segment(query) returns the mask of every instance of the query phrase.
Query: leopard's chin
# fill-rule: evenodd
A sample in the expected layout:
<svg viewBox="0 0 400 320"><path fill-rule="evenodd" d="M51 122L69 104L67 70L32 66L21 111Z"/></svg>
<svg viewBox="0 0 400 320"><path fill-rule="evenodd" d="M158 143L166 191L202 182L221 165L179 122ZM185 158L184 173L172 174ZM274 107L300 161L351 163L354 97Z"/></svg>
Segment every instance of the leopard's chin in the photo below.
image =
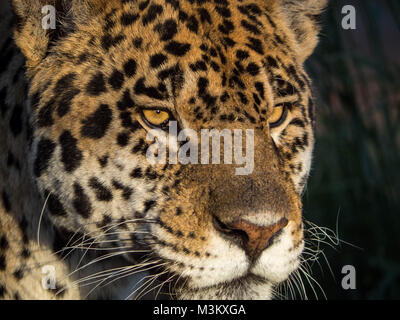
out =
<svg viewBox="0 0 400 320"><path fill-rule="evenodd" d="M247 275L228 282L220 283L212 286L197 288L184 287L176 291L176 298L180 300L255 300L269 300L274 298L273 288L276 284L266 279L257 276L253 274L249 274Z"/></svg>

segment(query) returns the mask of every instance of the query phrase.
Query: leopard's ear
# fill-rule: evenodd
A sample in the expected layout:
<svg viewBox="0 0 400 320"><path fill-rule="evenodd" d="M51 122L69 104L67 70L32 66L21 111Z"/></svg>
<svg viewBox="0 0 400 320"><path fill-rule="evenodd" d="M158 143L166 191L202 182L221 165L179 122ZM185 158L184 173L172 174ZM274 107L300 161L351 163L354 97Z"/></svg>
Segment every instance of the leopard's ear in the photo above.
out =
<svg viewBox="0 0 400 320"><path fill-rule="evenodd" d="M36 66L45 56L48 49L48 45L51 38L50 31L49 29L43 28L42 21L45 16L42 12L42 9L47 5L53 6L53 8L58 8L61 2L56 0L12 0L11 2L15 19L14 37L17 44L26 58L28 68Z"/></svg>
<svg viewBox="0 0 400 320"><path fill-rule="evenodd" d="M15 18L15 26L14 33L15 41L25 56L28 69L37 65L41 62L48 52L49 46L67 34L73 28L75 23L79 21L85 21L85 15L94 13L94 9L106 4L106 0L11 0L13 11ZM54 19L55 25L51 23L52 19ZM49 16L54 13L54 17Z"/></svg>
<svg viewBox="0 0 400 320"><path fill-rule="evenodd" d="M289 25L290 29L294 31L298 57L300 62L304 62L313 52L318 42L318 36L320 29L320 17L328 3L328 0L278 0L279 6Z"/></svg>

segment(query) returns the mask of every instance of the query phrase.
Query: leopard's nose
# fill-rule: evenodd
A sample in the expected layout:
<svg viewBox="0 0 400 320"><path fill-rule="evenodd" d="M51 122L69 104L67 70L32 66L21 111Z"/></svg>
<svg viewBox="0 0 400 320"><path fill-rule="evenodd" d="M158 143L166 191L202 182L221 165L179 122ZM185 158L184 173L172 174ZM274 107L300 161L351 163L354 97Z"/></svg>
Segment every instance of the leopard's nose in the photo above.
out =
<svg viewBox="0 0 400 320"><path fill-rule="evenodd" d="M232 223L226 224L222 222L216 217L214 217L214 225L217 230L232 241L238 244L243 248L250 259L254 260L267 248L272 244L274 238L279 234L281 230L287 226L288 220L285 218L280 219L277 223L267 226L260 226L244 220L239 220Z"/></svg>

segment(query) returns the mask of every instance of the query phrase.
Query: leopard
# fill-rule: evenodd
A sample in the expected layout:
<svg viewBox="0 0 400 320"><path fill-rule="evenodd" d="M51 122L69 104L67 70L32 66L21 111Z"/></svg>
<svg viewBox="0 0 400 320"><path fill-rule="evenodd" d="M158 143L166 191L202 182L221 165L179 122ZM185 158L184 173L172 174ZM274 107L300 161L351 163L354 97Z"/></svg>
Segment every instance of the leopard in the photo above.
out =
<svg viewBox="0 0 400 320"><path fill-rule="evenodd" d="M259 300L280 299L279 290L301 266L305 247L302 199L311 168L315 137L315 106L311 79L306 72L305 63L317 46L321 29L321 18L328 4L323 0L0 0L0 62L0 298L8 300L158 299ZM173 121L182 129L249 130L253 133L253 170L247 174L236 174L236 163L183 163L171 161L160 163L149 162L148 151L155 143L147 138L152 130L167 133Z"/></svg>

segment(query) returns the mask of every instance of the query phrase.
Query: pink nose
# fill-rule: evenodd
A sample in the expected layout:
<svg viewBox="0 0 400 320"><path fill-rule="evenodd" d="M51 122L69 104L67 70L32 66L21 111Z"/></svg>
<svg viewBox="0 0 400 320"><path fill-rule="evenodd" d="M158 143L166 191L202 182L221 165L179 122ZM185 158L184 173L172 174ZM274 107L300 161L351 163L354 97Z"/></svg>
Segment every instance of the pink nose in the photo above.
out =
<svg viewBox="0 0 400 320"><path fill-rule="evenodd" d="M264 250L272 244L272 238L288 224L288 220L285 218L283 218L274 224L269 226L259 226L244 220L239 220L229 224L224 224L219 221L218 222L219 225L217 229L221 232L228 236L232 238L241 238L241 244L244 249L249 257L255 260L262 252Z"/></svg>

